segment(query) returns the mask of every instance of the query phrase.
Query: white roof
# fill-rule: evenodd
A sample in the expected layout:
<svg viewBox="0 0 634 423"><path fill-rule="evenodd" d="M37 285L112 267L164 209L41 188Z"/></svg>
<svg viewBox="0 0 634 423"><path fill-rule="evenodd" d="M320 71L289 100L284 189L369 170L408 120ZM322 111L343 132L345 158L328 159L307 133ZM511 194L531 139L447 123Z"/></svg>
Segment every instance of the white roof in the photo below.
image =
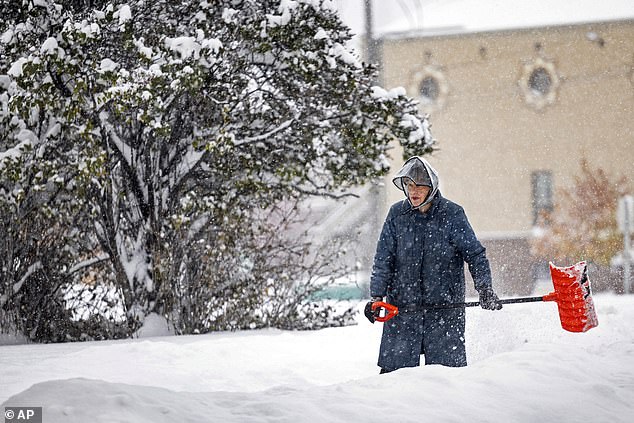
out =
<svg viewBox="0 0 634 423"><path fill-rule="evenodd" d="M371 0L373 5L374 35L379 37L397 33L466 33L586 23L634 19L634 0ZM357 34L365 34L363 0L336 0L335 4L338 8L345 23Z"/></svg>

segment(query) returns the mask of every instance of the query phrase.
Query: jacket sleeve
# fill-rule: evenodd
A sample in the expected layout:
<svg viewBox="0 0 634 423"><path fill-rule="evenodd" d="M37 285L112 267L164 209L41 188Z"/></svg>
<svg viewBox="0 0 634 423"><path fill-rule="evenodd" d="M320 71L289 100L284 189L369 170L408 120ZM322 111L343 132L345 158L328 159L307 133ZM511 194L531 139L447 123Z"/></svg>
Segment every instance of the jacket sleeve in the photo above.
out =
<svg viewBox="0 0 634 423"><path fill-rule="evenodd" d="M396 242L393 219L391 218L392 212L390 212L385 220L377 245L370 282L370 297L378 296L386 296L388 287L391 283L394 274L396 251Z"/></svg>
<svg viewBox="0 0 634 423"><path fill-rule="evenodd" d="M452 237L454 244L467 264L472 277L474 281L475 289L479 291L484 288L488 287L492 287L492 282L490 265L486 255L486 249L477 238L471 226L463 209L460 206L453 219L453 226Z"/></svg>

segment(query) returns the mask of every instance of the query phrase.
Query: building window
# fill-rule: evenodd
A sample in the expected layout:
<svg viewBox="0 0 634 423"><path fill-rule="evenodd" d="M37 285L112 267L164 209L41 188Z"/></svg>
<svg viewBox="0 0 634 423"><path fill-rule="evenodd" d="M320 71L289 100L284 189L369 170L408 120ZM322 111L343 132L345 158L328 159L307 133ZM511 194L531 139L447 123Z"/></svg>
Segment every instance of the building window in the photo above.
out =
<svg viewBox="0 0 634 423"><path fill-rule="evenodd" d="M409 88L409 92L414 96L419 99L421 108L426 112L436 111L443 107L447 97L448 91L448 87L444 73L440 67L432 65L426 65L420 70L416 72L410 77Z"/></svg>
<svg viewBox="0 0 634 423"><path fill-rule="evenodd" d="M557 91L560 84L560 79L557 73L555 63L541 58L539 58L531 62L524 64L519 81L519 85L525 101L530 106L538 110L545 108L547 106L555 103L557 96Z"/></svg>
<svg viewBox="0 0 634 423"><path fill-rule="evenodd" d="M426 76L422 81L420 87L420 93L421 97L425 103L432 103L436 102L439 96L440 87L438 81L432 76Z"/></svg>
<svg viewBox="0 0 634 423"><path fill-rule="evenodd" d="M549 223L550 215L554 208L553 197L553 191L552 172L547 170L534 171L531 176L532 182L532 196L533 218L533 225L546 225Z"/></svg>
<svg viewBox="0 0 634 423"><path fill-rule="evenodd" d="M552 80L549 72L543 67L538 68L533 70L529 78L528 84L531 89L535 95L539 95L543 96L548 94L552 87Z"/></svg>

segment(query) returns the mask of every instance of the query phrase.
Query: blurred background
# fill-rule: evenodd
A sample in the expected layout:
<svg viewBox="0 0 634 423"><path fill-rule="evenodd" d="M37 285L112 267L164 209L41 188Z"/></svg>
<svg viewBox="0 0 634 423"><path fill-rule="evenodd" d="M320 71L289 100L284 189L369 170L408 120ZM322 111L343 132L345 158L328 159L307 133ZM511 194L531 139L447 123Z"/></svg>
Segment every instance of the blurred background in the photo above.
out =
<svg viewBox="0 0 634 423"><path fill-rule="evenodd" d="M618 200L632 192L634 139L634 4L631 0L581 1L463 0L339 0L334 3L354 33L354 47L365 62L374 63L379 70L377 83L388 89L401 86L419 102L420 109L429 114L438 150L427 158L440 173L442 194L463 206L477 234L487 249L495 285L502 295L540 293L549 288L548 260L558 265L571 265L580 260L589 260L594 290L630 291L623 280L623 232L617 225ZM403 197L390 180L402 163L402 153L395 147L391 154L392 168L384 183L359 190L357 198L334 203L324 200L312 204L321 221L312 230L324 237L358 237L352 257L360 271L359 281L367 281L376 240L389 205Z"/></svg>

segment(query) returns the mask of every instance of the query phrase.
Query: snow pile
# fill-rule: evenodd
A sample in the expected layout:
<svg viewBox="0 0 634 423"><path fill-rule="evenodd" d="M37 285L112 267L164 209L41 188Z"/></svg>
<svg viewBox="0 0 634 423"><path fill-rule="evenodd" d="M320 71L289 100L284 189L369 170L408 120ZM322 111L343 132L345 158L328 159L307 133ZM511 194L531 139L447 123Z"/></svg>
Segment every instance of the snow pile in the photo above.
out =
<svg viewBox="0 0 634 423"><path fill-rule="evenodd" d="M139 338L144 338L166 336L173 335L173 332L167 320L163 317L155 313L152 313L145 317L144 324L137 332L136 335Z"/></svg>
<svg viewBox="0 0 634 423"><path fill-rule="evenodd" d="M523 422L547 421L566 422L630 422L634 412L634 331L630 328L634 317L634 296L595 295L600 326L580 335L562 331L554 303L508 305L499 313L470 308L467 312L467 344L470 366L461 369L430 366L402 370L380 377L375 366L381 327L360 320L357 326L309 332L287 332L272 330L93 343L5 346L0 348L0 401L5 406L42 406L45 422L160 422L189 421L310 422L319 421L342 422L416 421Z"/></svg>

